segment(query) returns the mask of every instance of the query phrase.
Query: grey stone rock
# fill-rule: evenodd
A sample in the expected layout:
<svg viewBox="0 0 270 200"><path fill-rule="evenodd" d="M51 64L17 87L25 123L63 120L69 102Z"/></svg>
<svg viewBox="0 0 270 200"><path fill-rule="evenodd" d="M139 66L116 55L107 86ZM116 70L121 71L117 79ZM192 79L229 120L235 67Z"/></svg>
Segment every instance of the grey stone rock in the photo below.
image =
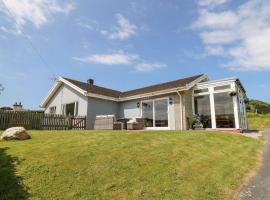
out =
<svg viewBox="0 0 270 200"><path fill-rule="evenodd" d="M25 128L23 127L13 127L8 129L3 132L0 138L0 140L23 140L30 139L30 137Z"/></svg>

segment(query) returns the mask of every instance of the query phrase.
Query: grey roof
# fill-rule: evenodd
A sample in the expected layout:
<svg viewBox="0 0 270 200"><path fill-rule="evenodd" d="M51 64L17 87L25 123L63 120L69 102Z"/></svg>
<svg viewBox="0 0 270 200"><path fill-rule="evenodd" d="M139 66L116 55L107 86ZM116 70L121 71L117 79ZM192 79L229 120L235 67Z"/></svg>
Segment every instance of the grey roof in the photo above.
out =
<svg viewBox="0 0 270 200"><path fill-rule="evenodd" d="M167 82L153 85L145 87L127 91L123 92L120 91L94 85L91 86L91 85L86 82L83 82L75 80L68 78L63 78L65 79L83 90L88 91L86 92L91 93L117 98L124 97L128 97L132 96L137 95L154 92L181 87L183 87L189 84L204 75L205 74L199 74L201 75L197 75L172 81Z"/></svg>

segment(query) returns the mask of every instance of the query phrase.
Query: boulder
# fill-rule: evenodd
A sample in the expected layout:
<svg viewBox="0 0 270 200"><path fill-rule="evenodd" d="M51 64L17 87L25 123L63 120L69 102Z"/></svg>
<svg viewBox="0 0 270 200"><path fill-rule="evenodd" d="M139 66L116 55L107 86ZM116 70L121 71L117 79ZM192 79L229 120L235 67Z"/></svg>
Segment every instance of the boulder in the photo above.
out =
<svg viewBox="0 0 270 200"><path fill-rule="evenodd" d="M0 140L23 140L30 139L30 137L27 132L25 128L23 127L13 127L8 129L3 132L0 138Z"/></svg>

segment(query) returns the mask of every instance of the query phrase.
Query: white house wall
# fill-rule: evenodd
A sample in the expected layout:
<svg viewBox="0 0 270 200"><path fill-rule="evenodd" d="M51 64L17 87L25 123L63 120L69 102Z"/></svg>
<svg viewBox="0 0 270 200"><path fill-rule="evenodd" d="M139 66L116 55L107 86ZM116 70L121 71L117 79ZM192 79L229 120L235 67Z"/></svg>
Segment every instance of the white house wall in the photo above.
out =
<svg viewBox="0 0 270 200"><path fill-rule="evenodd" d="M140 100L133 100L135 101L131 101L121 102L119 108L120 108L119 111L119 117L122 118L137 118L141 117L141 108L137 106L138 101L140 104Z"/></svg>
<svg viewBox="0 0 270 200"><path fill-rule="evenodd" d="M175 99L176 101L175 97L172 97L172 104L169 103L169 109L168 107L169 117L169 126L170 130L176 130L176 126L175 115Z"/></svg>
<svg viewBox="0 0 270 200"><path fill-rule="evenodd" d="M49 102L45 110L45 113L49 113L49 108L55 106L56 106L56 114L62 114L62 105L65 104L76 102L78 102L78 115L82 116L86 116L87 114L87 105L88 105L87 101L87 97L84 96L75 90L68 86L64 84L63 84Z"/></svg>
<svg viewBox="0 0 270 200"><path fill-rule="evenodd" d="M120 116L118 115L119 109L119 103L117 102L106 100L99 99L90 97L88 97L88 101L87 118L87 129L93 129L94 127L94 123L97 115L115 115L117 119Z"/></svg>

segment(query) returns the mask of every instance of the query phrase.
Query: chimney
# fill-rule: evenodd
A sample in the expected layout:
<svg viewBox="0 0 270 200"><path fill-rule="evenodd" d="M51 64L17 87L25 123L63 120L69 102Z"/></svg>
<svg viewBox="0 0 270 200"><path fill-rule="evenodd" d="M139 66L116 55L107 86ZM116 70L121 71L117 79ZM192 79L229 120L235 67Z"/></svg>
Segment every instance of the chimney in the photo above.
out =
<svg viewBox="0 0 270 200"><path fill-rule="evenodd" d="M93 86L94 84L94 79L88 79L87 82L90 86Z"/></svg>
<svg viewBox="0 0 270 200"><path fill-rule="evenodd" d="M23 107L22 103L20 101L19 103L15 102L15 104L13 106L13 110L16 111L21 111Z"/></svg>

